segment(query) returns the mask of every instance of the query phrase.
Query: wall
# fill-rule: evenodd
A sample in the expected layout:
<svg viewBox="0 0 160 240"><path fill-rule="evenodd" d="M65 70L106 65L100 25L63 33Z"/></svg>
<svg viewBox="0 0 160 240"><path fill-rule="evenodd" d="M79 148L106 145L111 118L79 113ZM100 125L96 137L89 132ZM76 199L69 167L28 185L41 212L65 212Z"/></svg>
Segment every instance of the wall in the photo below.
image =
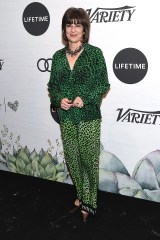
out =
<svg viewBox="0 0 160 240"><path fill-rule="evenodd" d="M68 183L72 183L65 164L59 126L55 120L56 114L50 110L50 104L47 89L47 84L50 75L51 59L54 52L63 47L61 39L61 19L66 9L72 6L84 8L90 16L91 26L90 44L100 47L105 55L111 89L101 106L102 116L100 167L99 189L129 196L160 202L160 152L159 148L160 120L160 109L159 104L160 100L158 54L160 40L158 34L158 12L159 0L154 1L154 6L149 2L143 1L120 1L112 0L106 2L101 0L95 1L88 0L84 1L80 0L75 1L71 0L52 1L50 0L42 1L32 4L30 0L16 1L7 0L0 3L0 37L0 110L0 169L19 173Z"/></svg>

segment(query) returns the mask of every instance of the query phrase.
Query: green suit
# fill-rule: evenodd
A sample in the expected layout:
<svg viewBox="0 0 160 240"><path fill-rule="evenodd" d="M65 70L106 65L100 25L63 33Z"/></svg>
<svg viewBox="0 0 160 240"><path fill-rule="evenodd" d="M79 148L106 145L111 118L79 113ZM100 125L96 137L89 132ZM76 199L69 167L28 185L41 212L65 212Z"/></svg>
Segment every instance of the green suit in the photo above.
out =
<svg viewBox="0 0 160 240"><path fill-rule="evenodd" d="M97 206L97 193L98 177L99 159L100 137L100 121L101 117L100 104L103 93L107 92L110 86L108 82L108 78L106 64L101 49L86 43L84 45L84 49L76 61L72 71L70 68L66 54L66 48L57 51L53 56L50 80L48 84L48 89L51 97L51 101L58 109L58 114L61 128L65 159L68 165L71 176L76 187L78 199L82 202L82 209L93 214L95 214ZM63 98L67 98L72 101L78 96L81 98L84 104L83 108L72 107L67 111L60 108L61 101Z"/></svg>

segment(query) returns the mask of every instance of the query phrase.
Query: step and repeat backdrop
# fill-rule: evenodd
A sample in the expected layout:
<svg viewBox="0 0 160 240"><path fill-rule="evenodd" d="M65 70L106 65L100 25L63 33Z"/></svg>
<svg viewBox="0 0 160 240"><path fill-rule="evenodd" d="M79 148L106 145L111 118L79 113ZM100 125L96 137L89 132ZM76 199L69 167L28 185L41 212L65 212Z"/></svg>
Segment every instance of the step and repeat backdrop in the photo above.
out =
<svg viewBox="0 0 160 240"><path fill-rule="evenodd" d="M61 36L61 18L68 7L83 7L90 17L91 26L90 43L102 49L106 61L111 89L108 94L103 100L101 106L102 116L101 143L99 185L100 190L148 200L160 202L160 122L159 47L160 38L158 34L159 22L159 10L160 4L158 0L154 0L154 7L150 1L97 0L57 1L48 0L35 2L28 0L0 1L0 135L0 170L33 176L55 181L59 181L68 184L72 183L65 161L59 125L56 113L52 108L48 95L47 86L50 75L52 56L56 50L64 47Z"/></svg>

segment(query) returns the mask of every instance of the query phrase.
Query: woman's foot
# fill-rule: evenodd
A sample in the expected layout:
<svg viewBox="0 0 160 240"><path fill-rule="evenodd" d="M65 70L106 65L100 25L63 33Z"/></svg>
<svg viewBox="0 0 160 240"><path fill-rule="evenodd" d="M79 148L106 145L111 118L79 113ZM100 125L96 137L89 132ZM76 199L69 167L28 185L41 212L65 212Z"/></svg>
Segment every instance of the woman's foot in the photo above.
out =
<svg viewBox="0 0 160 240"><path fill-rule="evenodd" d="M87 221L88 221L91 214L82 210L81 212L82 214L82 219L85 224Z"/></svg>
<svg viewBox="0 0 160 240"><path fill-rule="evenodd" d="M78 207L79 205L80 207L80 203L79 199L76 199L74 203L74 205Z"/></svg>
<svg viewBox="0 0 160 240"><path fill-rule="evenodd" d="M74 203L75 207L71 210L70 209L70 213L74 213L81 209L81 204L79 200L80 199L76 199Z"/></svg>

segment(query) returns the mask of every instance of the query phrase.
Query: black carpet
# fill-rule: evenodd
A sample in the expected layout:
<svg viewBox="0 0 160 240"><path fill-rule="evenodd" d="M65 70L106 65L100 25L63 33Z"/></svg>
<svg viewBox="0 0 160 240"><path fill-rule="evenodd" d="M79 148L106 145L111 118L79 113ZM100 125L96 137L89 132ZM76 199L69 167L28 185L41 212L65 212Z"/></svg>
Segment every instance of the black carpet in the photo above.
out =
<svg viewBox="0 0 160 240"><path fill-rule="evenodd" d="M37 178L21 175L3 171L0 171L0 240L81 240L135 240L153 240L160 239L160 204L158 203L127 197L121 195L103 192L101 191L98 192L98 208L96 217L85 223L82 222L80 210L71 215L70 210L74 207L73 203L75 199L75 190L73 185L44 180Z"/></svg>

